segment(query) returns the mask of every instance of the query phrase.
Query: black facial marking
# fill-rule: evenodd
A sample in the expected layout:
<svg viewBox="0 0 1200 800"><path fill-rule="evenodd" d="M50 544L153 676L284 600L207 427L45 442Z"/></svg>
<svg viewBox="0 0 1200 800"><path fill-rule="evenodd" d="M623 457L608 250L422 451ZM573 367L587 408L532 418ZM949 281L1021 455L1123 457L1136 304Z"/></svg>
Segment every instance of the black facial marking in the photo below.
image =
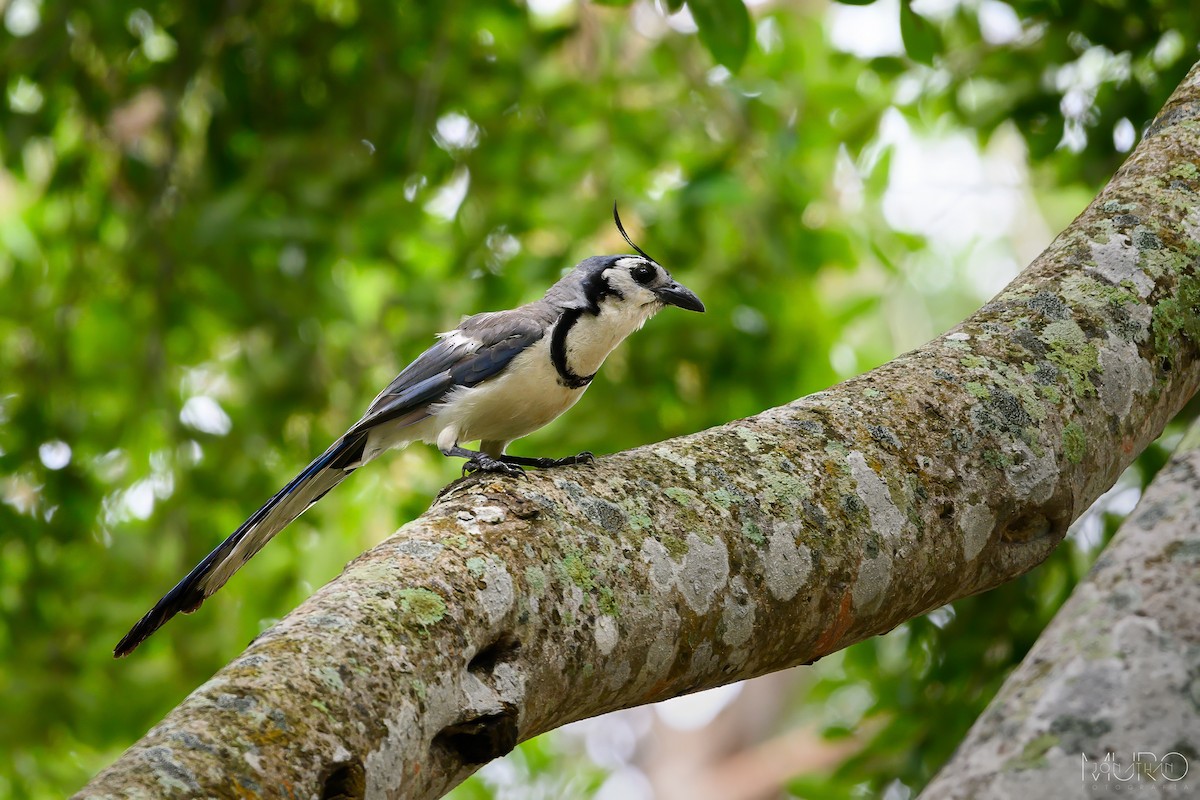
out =
<svg viewBox="0 0 1200 800"><path fill-rule="evenodd" d="M576 389L587 386L595 377L595 373L585 376L580 376L572 371L567 362L567 351L566 344L567 336L570 330L584 313L583 309L566 309L554 327L550 345L550 353L552 362L558 374L560 384L569 388Z"/></svg>
<svg viewBox="0 0 1200 800"><path fill-rule="evenodd" d="M600 314L600 302L606 297L615 297L619 299L624 299L624 295L619 290L612 286L601 270L589 275L582 286L584 295L588 303L587 311L594 315Z"/></svg>

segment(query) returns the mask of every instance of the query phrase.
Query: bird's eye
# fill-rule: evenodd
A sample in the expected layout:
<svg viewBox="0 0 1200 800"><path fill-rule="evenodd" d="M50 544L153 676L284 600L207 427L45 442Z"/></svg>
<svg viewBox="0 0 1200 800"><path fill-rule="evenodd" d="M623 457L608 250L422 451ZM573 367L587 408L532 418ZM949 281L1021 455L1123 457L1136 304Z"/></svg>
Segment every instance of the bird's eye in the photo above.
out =
<svg viewBox="0 0 1200 800"><path fill-rule="evenodd" d="M654 278L655 274L654 268L647 264L642 263L630 269L630 274L637 283L645 285L649 283Z"/></svg>

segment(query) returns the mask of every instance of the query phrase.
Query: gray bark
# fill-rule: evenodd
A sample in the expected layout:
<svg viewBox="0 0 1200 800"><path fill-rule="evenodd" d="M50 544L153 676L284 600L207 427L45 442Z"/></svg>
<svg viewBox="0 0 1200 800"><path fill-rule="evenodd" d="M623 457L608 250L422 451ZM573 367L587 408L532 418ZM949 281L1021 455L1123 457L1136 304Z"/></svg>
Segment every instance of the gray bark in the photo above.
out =
<svg viewBox="0 0 1200 800"><path fill-rule="evenodd" d="M924 798L1056 800L1097 797L1196 797L1200 790L1200 429L1195 422L1168 465L1160 472L1085 581L1081 583L975 725L955 756L923 793Z"/></svg>
<svg viewBox="0 0 1200 800"><path fill-rule="evenodd" d="M359 558L193 694L83 790L82 797L348 796L433 798L520 741L576 719L747 678L816 659L953 600L995 586L1035 567L1060 541L1068 526L1160 431L1198 387L1200 330L1200 72L1193 68L1130 158L1096 200L1000 295L945 336L833 389L700 433L602 458L595 466L556 469L521 480L481 480L453 492L380 545Z"/></svg>

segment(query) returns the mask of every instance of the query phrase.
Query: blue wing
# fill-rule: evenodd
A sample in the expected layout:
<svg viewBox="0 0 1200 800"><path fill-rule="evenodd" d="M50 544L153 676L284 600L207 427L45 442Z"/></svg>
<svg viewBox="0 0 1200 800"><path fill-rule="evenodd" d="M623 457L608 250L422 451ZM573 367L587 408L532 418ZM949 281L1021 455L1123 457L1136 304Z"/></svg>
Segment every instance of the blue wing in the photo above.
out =
<svg viewBox="0 0 1200 800"><path fill-rule="evenodd" d="M441 399L452 389L459 386L473 386L495 376L521 352L542 338L546 327L538 317L515 310L475 315L465 320L459 328L447 334L404 369L373 402L362 419L351 428L351 433L366 430L380 424L406 416Z"/></svg>

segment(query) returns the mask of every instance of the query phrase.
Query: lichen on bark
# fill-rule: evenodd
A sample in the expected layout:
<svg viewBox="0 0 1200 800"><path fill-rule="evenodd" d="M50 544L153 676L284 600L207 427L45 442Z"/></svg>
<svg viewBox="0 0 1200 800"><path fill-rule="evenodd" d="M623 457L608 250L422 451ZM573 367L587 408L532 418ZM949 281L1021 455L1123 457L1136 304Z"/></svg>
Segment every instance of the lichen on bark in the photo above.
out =
<svg viewBox="0 0 1200 800"><path fill-rule="evenodd" d="M1078 587L978 721L954 757L927 788L921 797L979 800L1019 797L1034 800L1079 796L1120 797L1131 793L1193 797L1200 782L1200 709L1196 668L1200 655L1200 502L1200 423L1194 423L1169 463L1161 470L1088 577Z"/></svg>

